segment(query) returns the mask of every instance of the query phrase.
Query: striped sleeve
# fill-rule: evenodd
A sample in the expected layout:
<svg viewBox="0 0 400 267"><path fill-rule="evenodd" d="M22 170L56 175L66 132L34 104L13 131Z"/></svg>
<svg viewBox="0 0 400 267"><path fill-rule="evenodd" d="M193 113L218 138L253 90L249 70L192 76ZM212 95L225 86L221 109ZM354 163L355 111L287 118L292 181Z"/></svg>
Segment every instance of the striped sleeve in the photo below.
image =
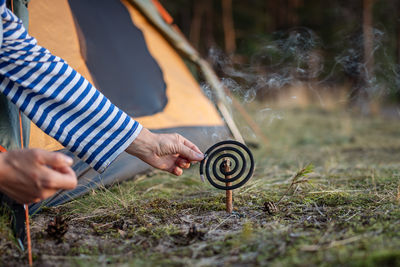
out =
<svg viewBox="0 0 400 267"><path fill-rule="evenodd" d="M28 35L21 22L12 12L3 6L1 15L3 26L3 41L0 51L0 91L34 122L43 131L57 140L68 149L95 169L101 172L121 153L133 142L142 129L141 125L115 106L89 82L72 68L62 59L53 55L46 49L38 45L36 40Z"/></svg>

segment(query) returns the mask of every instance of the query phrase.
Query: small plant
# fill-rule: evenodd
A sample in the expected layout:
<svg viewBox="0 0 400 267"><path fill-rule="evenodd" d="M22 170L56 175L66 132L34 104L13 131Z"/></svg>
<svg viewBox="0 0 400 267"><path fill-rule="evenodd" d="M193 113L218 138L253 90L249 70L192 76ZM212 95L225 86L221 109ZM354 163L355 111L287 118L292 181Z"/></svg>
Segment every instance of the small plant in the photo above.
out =
<svg viewBox="0 0 400 267"><path fill-rule="evenodd" d="M293 175L291 183L288 188L276 204L279 204L284 197L288 194L294 185L308 182L308 174L312 173L314 169L314 167L312 164L308 164L303 168L298 171Z"/></svg>

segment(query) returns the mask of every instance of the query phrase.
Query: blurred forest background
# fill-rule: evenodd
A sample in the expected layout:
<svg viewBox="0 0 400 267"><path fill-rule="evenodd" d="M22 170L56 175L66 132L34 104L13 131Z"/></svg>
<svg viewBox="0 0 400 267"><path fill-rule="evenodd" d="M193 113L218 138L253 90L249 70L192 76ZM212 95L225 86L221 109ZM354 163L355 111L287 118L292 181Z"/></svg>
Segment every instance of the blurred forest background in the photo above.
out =
<svg viewBox="0 0 400 267"><path fill-rule="evenodd" d="M400 0L356 0L352 1L342 0L327 1L309 0L271 0L267 1L253 0L160 0L161 4L165 7L183 33L204 57L208 58L229 89L243 95L245 102L249 97L261 99L272 98L289 88L306 88L306 94L317 94L316 101L328 94L339 100L339 94L346 99L346 104L352 106L367 105L370 111L372 102L381 106L390 104L395 105L400 101Z"/></svg>

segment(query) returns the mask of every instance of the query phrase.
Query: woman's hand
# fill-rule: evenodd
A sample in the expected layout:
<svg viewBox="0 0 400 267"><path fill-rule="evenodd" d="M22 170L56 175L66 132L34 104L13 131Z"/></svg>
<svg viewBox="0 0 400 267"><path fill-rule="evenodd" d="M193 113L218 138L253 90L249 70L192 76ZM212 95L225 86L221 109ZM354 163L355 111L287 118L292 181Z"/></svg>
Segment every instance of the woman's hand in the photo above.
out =
<svg viewBox="0 0 400 267"><path fill-rule="evenodd" d="M197 162L202 160L204 156L197 146L192 143L179 134L155 134L144 128L143 129L134 141L125 151L135 156L152 166L159 169L167 171L178 176L179 176L183 173L183 169L189 168L191 162Z"/></svg>
<svg viewBox="0 0 400 267"><path fill-rule="evenodd" d="M61 189L72 189L76 187L77 183L77 179L75 174L71 167L73 160L69 157L61 153L51 152L38 149L26 149L24 150L18 150L0 153L0 190L11 198L22 204L30 204L47 198L51 196Z"/></svg>

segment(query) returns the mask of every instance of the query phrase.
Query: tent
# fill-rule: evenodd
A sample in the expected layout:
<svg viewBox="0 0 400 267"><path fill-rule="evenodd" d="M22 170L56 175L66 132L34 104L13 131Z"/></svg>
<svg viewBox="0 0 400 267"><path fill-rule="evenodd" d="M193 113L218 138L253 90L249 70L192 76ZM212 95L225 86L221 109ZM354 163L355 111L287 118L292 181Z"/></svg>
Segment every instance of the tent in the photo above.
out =
<svg viewBox="0 0 400 267"><path fill-rule="evenodd" d="M234 136L240 139L240 135L225 106L221 84L209 66L190 45L176 27L172 24L172 20L157 1L143 0L31 0L29 4L29 33L37 39L39 44L48 49L54 54L61 57L90 81L115 104L137 120L145 127L157 132L177 132L193 141L203 150L215 142L226 138L230 129ZM43 205L50 206L61 204L86 192L100 185L106 186L130 178L140 173L148 171L150 167L133 156L123 153L109 167L104 173L99 174L77 158L73 167L79 179L77 188L70 191L61 191L51 198L30 207L30 212L35 214ZM72 155L57 142L32 124L29 135L29 147L63 152ZM193 63L213 88L217 100L214 104L207 98L185 62Z"/></svg>

